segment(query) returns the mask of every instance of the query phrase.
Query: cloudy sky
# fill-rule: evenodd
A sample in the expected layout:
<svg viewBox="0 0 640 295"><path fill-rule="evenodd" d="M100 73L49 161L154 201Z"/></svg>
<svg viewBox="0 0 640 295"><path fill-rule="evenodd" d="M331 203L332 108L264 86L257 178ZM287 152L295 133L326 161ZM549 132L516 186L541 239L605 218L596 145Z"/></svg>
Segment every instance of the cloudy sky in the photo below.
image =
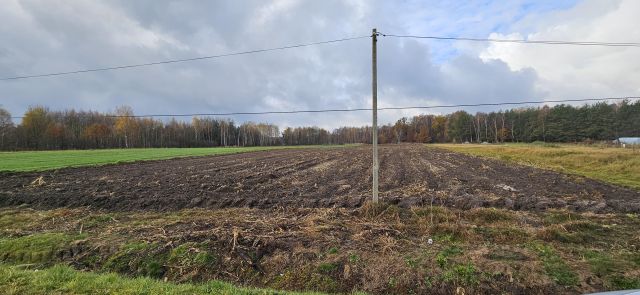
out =
<svg viewBox="0 0 640 295"><path fill-rule="evenodd" d="M107 1L4 0L0 8L0 78L7 77L142 63L228 53L366 35L375 27L382 33L485 38L625 42L640 42L640 28L637 22L640 4L637 0L461 1L284 0L200 1L111 0ZM279 51L123 70L0 82L0 104L18 117L31 105L44 105L53 110L72 108L110 112L120 105L130 105L137 114L149 114L359 108L370 106L370 39L366 39ZM640 95L640 48L496 44L406 39L379 37L379 106L405 106ZM235 121L269 121L283 126L312 125L330 128L346 125L365 125L371 120L368 112L292 115L236 116ZM390 122L401 116L416 114L420 111L381 111L382 123Z"/></svg>

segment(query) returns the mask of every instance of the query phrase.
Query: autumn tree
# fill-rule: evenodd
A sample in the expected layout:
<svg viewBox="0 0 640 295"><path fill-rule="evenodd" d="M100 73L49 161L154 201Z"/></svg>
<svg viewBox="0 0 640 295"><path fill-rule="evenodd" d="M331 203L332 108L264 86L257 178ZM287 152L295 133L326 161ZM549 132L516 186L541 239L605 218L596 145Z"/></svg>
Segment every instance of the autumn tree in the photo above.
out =
<svg viewBox="0 0 640 295"><path fill-rule="evenodd" d="M45 140L44 135L52 119L48 115L48 109L42 106L33 106L28 109L24 115L20 126L27 148L34 149L38 149L45 148L46 141Z"/></svg>
<svg viewBox="0 0 640 295"><path fill-rule="evenodd" d="M46 147L49 149L65 149L65 128L63 124L58 122L51 121L48 125L45 132Z"/></svg>
<svg viewBox="0 0 640 295"><path fill-rule="evenodd" d="M14 126L12 121L11 114L5 109L1 107L0 108L0 149L6 149L5 145L5 141L9 136L9 135L13 133Z"/></svg>
<svg viewBox="0 0 640 295"><path fill-rule="evenodd" d="M434 119L433 124L433 128L434 132L433 133L435 137L437 142L444 142L446 141L447 133L447 117L443 116L436 116Z"/></svg>
<svg viewBox="0 0 640 295"><path fill-rule="evenodd" d="M418 132L416 137L416 141L422 143L427 143L431 141L431 139L428 127L427 125L421 125Z"/></svg>
<svg viewBox="0 0 640 295"><path fill-rule="evenodd" d="M134 115L132 108L128 106L121 106L116 109L115 114L117 117L115 124L115 130L116 134L124 138L125 147L129 149L129 141L134 132L135 125L135 121L133 117Z"/></svg>
<svg viewBox="0 0 640 295"><path fill-rule="evenodd" d="M109 137L111 132L110 128L104 124L94 123L87 127L84 131L84 137L89 140L94 144L93 147L100 148L106 147L104 144Z"/></svg>
<svg viewBox="0 0 640 295"><path fill-rule="evenodd" d="M393 133L395 140L396 144L397 143L403 142L407 140L408 127L407 123L407 119L408 118L404 117L397 121L393 127Z"/></svg>

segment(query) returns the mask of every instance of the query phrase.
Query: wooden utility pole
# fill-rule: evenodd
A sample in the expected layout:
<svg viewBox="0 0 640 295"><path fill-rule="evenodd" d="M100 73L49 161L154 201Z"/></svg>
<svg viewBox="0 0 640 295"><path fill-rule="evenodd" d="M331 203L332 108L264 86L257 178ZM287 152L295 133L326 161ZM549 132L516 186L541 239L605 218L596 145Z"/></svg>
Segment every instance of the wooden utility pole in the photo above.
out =
<svg viewBox="0 0 640 295"><path fill-rule="evenodd" d="M377 30L374 28L372 31L372 122L372 135L373 157L373 168L372 166L373 173L373 182L372 189L373 199L373 203L378 203L378 172L379 168L378 155L378 150L377 113Z"/></svg>

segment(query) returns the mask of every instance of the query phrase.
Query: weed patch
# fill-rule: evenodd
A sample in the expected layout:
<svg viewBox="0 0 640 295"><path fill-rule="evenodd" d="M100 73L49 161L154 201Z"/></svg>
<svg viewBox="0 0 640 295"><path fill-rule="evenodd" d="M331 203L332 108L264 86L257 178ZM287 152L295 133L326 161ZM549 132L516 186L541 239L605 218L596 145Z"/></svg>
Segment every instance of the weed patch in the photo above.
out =
<svg viewBox="0 0 640 295"><path fill-rule="evenodd" d="M337 247L332 247L327 250L327 254L329 254L334 255L338 253L339 251Z"/></svg>
<svg viewBox="0 0 640 295"><path fill-rule="evenodd" d="M361 259L359 255L355 254L350 254L348 258L348 259L350 263L355 264L359 262L360 262Z"/></svg>
<svg viewBox="0 0 640 295"><path fill-rule="evenodd" d="M462 249L456 246L451 246L446 248L439 252L436 256L436 263L442 268L446 268L451 257L454 256L458 255L462 253Z"/></svg>
<svg viewBox="0 0 640 295"><path fill-rule="evenodd" d="M565 262L556 252L551 246L540 244L538 243L533 245L533 249L537 252L543 263L544 268L546 273L556 282L561 285L566 286L572 286L578 283L578 276Z"/></svg>
<svg viewBox="0 0 640 295"><path fill-rule="evenodd" d="M579 221L575 221L557 225L549 226L538 235L546 241L556 241L564 243L585 244L591 243L595 240L600 240L605 237L610 236L611 229L593 222L583 220Z"/></svg>
<svg viewBox="0 0 640 295"><path fill-rule="evenodd" d="M155 243L134 242L134 243L125 244L118 252L108 258L103 267L104 270L125 273L135 273L154 278L160 278L165 272L164 262L166 258L166 254L162 254L159 250L159 245Z"/></svg>
<svg viewBox="0 0 640 295"><path fill-rule="evenodd" d="M550 211L544 215L543 220L546 226L547 225L554 225L572 221L581 220L582 216L578 214L573 212L563 211Z"/></svg>
<svg viewBox="0 0 640 295"><path fill-rule="evenodd" d="M640 287L640 278L635 277L631 278L620 275L616 275L618 276L613 276L610 281L612 289L618 290L633 289L639 289Z"/></svg>
<svg viewBox="0 0 640 295"><path fill-rule="evenodd" d="M106 223L112 222L116 219L110 214L101 214L97 215L93 215L88 217L84 220L83 221L83 227L88 229L96 227Z"/></svg>
<svg viewBox="0 0 640 295"><path fill-rule="evenodd" d="M167 259L167 263L169 267L179 269L181 273L185 269L198 271L199 270L214 265L217 261L217 257L203 246L196 243L185 243L171 250Z"/></svg>
<svg viewBox="0 0 640 295"><path fill-rule="evenodd" d="M30 210L25 212L26 211L18 210L4 209L0 211L0 229L7 229L14 228L21 229L26 228L39 220L38 214L36 214Z"/></svg>
<svg viewBox="0 0 640 295"><path fill-rule="evenodd" d="M442 280L445 282L449 282L453 283L457 285L473 285L478 283L478 272L473 264L469 263L470 264L465 264L455 265L449 269L445 271L442 275Z"/></svg>
<svg viewBox="0 0 640 295"><path fill-rule="evenodd" d="M338 269L338 265L335 263L320 263L317 268L319 272L324 273L326 274L331 273Z"/></svg>
<svg viewBox="0 0 640 295"><path fill-rule="evenodd" d="M58 254L65 250L72 241L86 237L82 235L73 236L61 233L42 233L16 238L6 238L0 239L0 260L13 263L32 263L49 264L59 260Z"/></svg>
<svg viewBox="0 0 640 295"><path fill-rule="evenodd" d="M593 272L597 275L601 277L608 275L615 271L619 266L612 258L611 255L600 251L595 251L591 250L586 252L584 256L590 265Z"/></svg>
<svg viewBox="0 0 640 295"><path fill-rule="evenodd" d="M504 210L493 208L477 208L470 211L467 216L472 220L477 223L484 224L489 224L499 222L507 221L511 221L515 220L515 215L511 212Z"/></svg>
<svg viewBox="0 0 640 295"><path fill-rule="evenodd" d="M486 255L486 258L493 260L504 261L524 261L529 260L529 257L522 253L522 252L510 250L509 249L497 248L498 249L494 249Z"/></svg>
<svg viewBox="0 0 640 295"><path fill-rule="evenodd" d="M473 230L482 236L485 240L493 243L502 244L519 244L528 241L530 237L529 233L519 228L513 227L477 227Z"/></svg>

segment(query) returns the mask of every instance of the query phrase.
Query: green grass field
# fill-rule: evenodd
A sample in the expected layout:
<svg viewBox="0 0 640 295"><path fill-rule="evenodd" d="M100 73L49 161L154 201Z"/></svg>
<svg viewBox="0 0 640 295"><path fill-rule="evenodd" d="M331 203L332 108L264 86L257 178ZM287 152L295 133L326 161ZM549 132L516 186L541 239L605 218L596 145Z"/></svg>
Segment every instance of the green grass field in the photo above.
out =
<svg viewBox="0 0 640 295"><path fill-rule="evenodd" d="M432 146L478 156L488 157L531 166L572 174L583 176L619 185L640 189L640 150L627 149L610 147L574 145L568 144L515 144L493 145L467 144L437 144Z"/></svg>
<svg viewBox="0 0 640 295"><path fill-rule="evenodd" d="M273 147L227 147L205 148L158 148L136 149L119 149L85 150L41 151L0 152L0 171L37 171L57 169L61 168L110 164L124 162L131 162L145 160L154 160L193 156L198 156L219 155L288 148L309 148L310 146L277 146ZM331 146L321 146L324 147L333 147Z"/></svg>
<svg viewBox="0 0 640 295"><path fill-rule="evenodd" d="M199 284L185 283L179 284L147 278L128 278L121 275L110 273L98 274L78 271L63 265L59 265L48 268L33 270L27 269L23 267L0 264L0 285L3 289L2 294L14 294L320 294L318 293L301 293L277 291L268 289L248 288L236 287L228 283L217 281L211 281Z"/></svg>

